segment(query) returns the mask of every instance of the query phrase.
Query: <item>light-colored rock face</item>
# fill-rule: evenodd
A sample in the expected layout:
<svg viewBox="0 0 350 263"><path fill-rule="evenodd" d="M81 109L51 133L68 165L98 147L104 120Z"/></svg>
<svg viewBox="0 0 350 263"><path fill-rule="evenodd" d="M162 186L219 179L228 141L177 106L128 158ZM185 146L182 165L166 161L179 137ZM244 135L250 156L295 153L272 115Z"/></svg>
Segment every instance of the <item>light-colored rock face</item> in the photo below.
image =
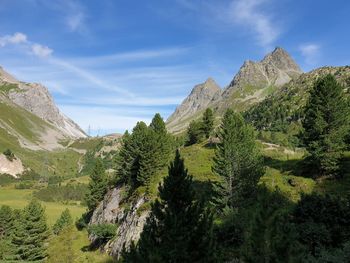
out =
<svg viewBox="0 0 350 263"><path fill-rule="evenodd" d="M183 120L196 113L207 108L211 103L219 98L221 94L221 89L212 78L208 78L204 83L196 85L192 90L189 96L178 106L173 114L168 118L167 123L168 130L172 130L176 129L177 124Z"/></svg>
<svg viewBox="0 0 350 263"><path fill-rule="evenodd" d="M27 83L21 82L17 80L12 76L1 68L0 69L0 83L8 83L17 84L18 88L16 89L11 89L8 94L9 99L13 102L21 107L53 125L56 128L66 137L71 138L75 138L86 137L86 135L82 129L70 119L62 113L59 110L55 104L53 99L46 87L40 84L34 83Z"/></svg>
<svg viewBox="0 0 350 263"><path fill-rule="evenodd" d="M216 85L206 85L212 88L206 87L205 83L196 86L188 97L177 108L167 121L167 127L170 132L177 133L184 131L192 119L198 118L199 113L206 108L210 107L222 113L228 107L236 107L235 110L241 110L243 104L247 105L256 103L264 98L268 93L266 90L270 87L280 87L303 73L299 67L286 51L281 48L277 47L274 51L268 54L260 62L246 61L244 63L229 85L221 92L220 88Z"/></svg>
<svg viewBox="0 0 350 263"><path fill-rule="evenodd" d="M260 88L264 88L268 86L281 86L286 83L287 83L293 78L299 76L302 72L298 65L294 61L286 51L278 47L272 52L265 56L260 62L246 61L242 66L232 81L223 93L223 97L229 97L235 89L243 88L244 86L248 85Z"/></svg>
<svg viewBox="0 0 350 263"><path fill-rule="evenodd" d="M149 211L141 211L143 212L136 211L147 201L142 197L140 197L133 202L130 206L126 207L121 206L122 196L122 188L115 188L106 195L104 199L95 210L89 224L98 224L109 223L118 224L118 227L115 238L109 241L104 247L104 251L116 258L119 258L124 247L128 249L132 242L137 242L140 236L149 213ZM90 240L95 243L96 237L90 236Z"/></svg>
<svg viewBox="0 0 350 263"><path fill-rule="evenodd" d="M21 161L18 157L17 157L11 161L7 159L5 155L4 154L0 154L0 174L7 174L11 175L16 178L18 177L18 175L22 174L24 171L25 170Z"/></svg>

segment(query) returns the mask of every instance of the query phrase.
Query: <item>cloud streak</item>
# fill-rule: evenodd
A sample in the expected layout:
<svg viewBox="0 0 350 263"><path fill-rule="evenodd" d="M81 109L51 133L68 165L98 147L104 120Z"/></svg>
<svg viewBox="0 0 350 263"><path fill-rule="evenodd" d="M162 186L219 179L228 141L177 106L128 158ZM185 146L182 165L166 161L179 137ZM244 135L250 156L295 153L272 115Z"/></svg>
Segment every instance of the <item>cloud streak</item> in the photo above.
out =
<svg viewBox="0 0 350 263"><path fill-rule="evenodd" d="M239 0L231 2L229 10L229 16L232 21L237 24L244 27L248 28L256 34L256 39L259 45L269 50L272 47L270 47L279 36L280 35L280 31L275 25L272 20L271 15L266 13L262 11L262 6L271 2L270 0Z"/></svg>
<svg viewBox="0 0 350 263"><path fill-rule="evenodd" d="M311 43L307 43L309 44L303 44L299 46L299 49L301 53L304 58L306 63L309 65L315 65L317 62L320 56L320 51L321 47L317 44Z"/></svg>

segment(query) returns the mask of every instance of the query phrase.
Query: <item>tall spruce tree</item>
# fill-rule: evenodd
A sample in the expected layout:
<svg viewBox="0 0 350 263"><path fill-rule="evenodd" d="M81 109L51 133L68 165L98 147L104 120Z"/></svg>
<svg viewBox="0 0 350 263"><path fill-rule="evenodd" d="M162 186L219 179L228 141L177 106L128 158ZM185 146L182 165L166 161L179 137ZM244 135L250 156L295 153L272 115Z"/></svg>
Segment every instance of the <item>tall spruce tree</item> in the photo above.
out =
<svg viewBox="0 0 350 263"><path fill-rule="evenodd" d="M208 108L207 108L205 112L203 113L202 122L202 128L206 138L209 138L212 132L213 132L214 126L214 117L212 109Z"/></svg>
<svg viewBox="0 0 350 263"><path fill-rule="evenodd" d="M119 152L116 158L116 183L122 183L127 184L127 183L131 184L130 179L131 181L131 170L134 158L132 145L131 136L127 130L122 137L121 146Z"/></svg>
<svg viewBox="0 0 350 263"><path fill-rule="evenodd" d="M155 159L156 161L157 162L153 164L156 166L156 169L160 169L168 165L169 160L172 146L171 137L169 133L167 131L165 123L163 119L159 113L157 113L152 120L149 127L154 132L153 136L156 136L154 140L156 144L155 146L154 153L157 155Z"/></svg>
<svg viewBox="0 0 350 263"><path fill-rule="evenodd" d="M203 132L203 124L201 121L197 121L193 120L194 121L191 121L187 129L187 135L186 144L189 145L190 145L201 142L205 137L204 133Z"/></svg>
<svg viewBox="0 0 350 263"><path fill-rule="evenodd" d="M241 115L228 108L224 116L219 134L220 143L218 144L215 152L214 163L212 168L214 173L220 176L223 181L220 188L220 201L223 206L236 207L241 206L244 202L248 202L250 197L254 195L256 191L259 179L264 173L263 161L260 152L256 146L254 132L252 128L248 125L245 122Z"/></svg>
<svg viewBox="0 0 350 263"><path fill-rule="evenodd" d="M104 196L107 192L108 188L108 178L105 172L105 169L102 160L98 158L93 169L93 170L90 175L90 180L88 188L89 188L88 192L85 198L88 208L90 211L96 208L99 203L99 202L103 200Z"/></svg>
<svg viewBox="0 0 350 263"><path fill-rule="evenodd" d="M3 260L7 259L8 256L11 255L13 248L11 245L11 241L10 239L13 231L15 218L12 209L8 206L4 205L0 207L0 261Z"/></svg>
<svg viewBox="0 0 350 263"><path fill-rule="evenodd" d="M23 210L18 219L16 220L14 230L12 237L12 243L15 247L15 251L16 259L31 261L43 260L46 256L46 252L45 243L49 235L46 221L45 210L38 201L32 200Z"/></svg>
<svg viewBox="0 0 350 263"><path fill-rule="evenodd" d="M329 175L337 175L339 171L339 161L346 146L344 142L346 136L349 130L349 117L350 113L348 104L345 98L343 88L336 80L334 76L329 74L316 81L313 88L310 93L310 96L305 109L305 117L302 122L304 130L302 137L307 150L310 155L307 162L312 169L316 176Z"/></svg>
<svg viewBox="0 0 350 263"><path fill-rule="evenodd" d="M204 209L203 204L197 200L194 192L192 178L188 173L184 166L184 162L180 157L179 151L177 150L175 160L170 164L168 175L164 180L164 184L159 186L159 192L160 200L157 199L152 206L151 213L146 223L137 247L132 246L130 251L125 258L125 262L150 262L154 263L167 262L181 263L192 262L213 262L214 258L212 232L212 217L210 213Z"/></svg>

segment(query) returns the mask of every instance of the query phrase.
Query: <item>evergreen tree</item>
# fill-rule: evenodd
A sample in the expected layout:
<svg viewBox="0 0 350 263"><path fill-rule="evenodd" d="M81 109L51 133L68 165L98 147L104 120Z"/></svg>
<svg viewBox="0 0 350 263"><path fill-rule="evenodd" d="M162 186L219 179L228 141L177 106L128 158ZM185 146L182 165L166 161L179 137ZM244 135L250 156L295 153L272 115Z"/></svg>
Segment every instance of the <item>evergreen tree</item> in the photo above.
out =
<svg viewBox="0 0 350 263"><path fill-rule="evenodd" d="M108 180L102 160L98 158L96 161L95 166L90 176L89 190L85 198L87 205L89 210L92 210L96 208L99 203L99 202L103 200L104 196L107 192L108 188Z"/></svg>
<svg viewBox="0 0 350 263"><path fill-rule="evenodd" d="M13 213L10 207L4 205L0 207L0 239L4 239L9 237L12 232L14 225L14 218Z"/></svg>
<svg viewBox="0 0 350 263"><path fill-rule="evenodd" d="M127 130L123 135L121 145L116 161L117 165L116 171L117 183L120 182L127 184L125 183L131 183L130 180L131 169L133 161L133 152L131 140L131 136Z"/></svg>
<svg viewBox="0 0 350 263"><path fill-rule="evenodd" d="M67 227L72 225L73 224L73 220L69 210L68 208L62 212L60 216L57 220L53 227L53 230L54 234L58 235L61 231Z"/></svg>
<svg viewBox="0 0 350 263"><path fill-rule="evenodd" d="M186 144L189 145L190 145L201 142L204 138L205 136L203 132L203 123L200 121L194 121L194 120L190 122L190 123L187 130L187 140Z"/></svg>
<svg viewBox="0 0 350 263"><path fill-rule="evenodd" d="M209 138L212 132L213 132L214 126L214 118L213 111L209 108L207 108L203 115L202 121L203 125L202 128L206 138Z"/></svg>
<svg viewBox="0 0 350 263"><path fill-rule="evenodd" d="M130 252L125 258L125 262L150 262L154 263L161 262L212 262L214 257L213 252L212 225L212 216L204 208L202 203L197 201L194 193L192 178L188 173L184 166L184 162L177 150L174 162L170 164L168 176L164 180L164 184L159 186L159 192L160 200L157 200L153 203L150 216L147 220L138 245L137 247L132 246Z"/></svg>
<svg viewBox="0 0 350 263"><path fill-rule="evenodd" d="M158 162L154 164L158 170L168 165L169 160L172 146L171 137L169 133L167 131L164 121L159 113L157 113L152 120L151 124L150 124L149 128L154 131L155 140L154 140L156 144L155 146L154 153L157 155L155 159Z"/></svg>
<svg viewBox="0 0 350 263"><path fill-rule="evenodd" d="M46 256L46 252L45 243L48 237L48 228L46 222L45 211L38 201L32 200L24 209L15 223L14 232L12 236L12 243L14 246L16 251L15 254L18 259L30 261L43 260Z"/></svg>
<svg viewBox="0 0 350 263"><path fill-rule="evenodd" d="M219 134L220 143L219 143L215 152L213 168L213 172L222 177L223 182L220 188L221 202L223 206L238 207L249 200L255 193L259 179L264 173L262 158L260 152L257 148L255 141L254 132L252 128L244 122L244 120L240 114L236 113L233 110L229 109L225 113Z"/></svg>
<svg viewBox="0 0 350 263"><path fill-rule="evenodd" d="M329 175L336 175L339 171L339 161L345 146L344 140L349 130L349 109L348 104L344 96L343 88L336 80L334 76L329 74L317 80L313 88L310 93L310 96L305 109L305 117L302 122L304 130L302 137L307 150L310 155L308 159L308 163L315 172L316 176Z"/></svg>

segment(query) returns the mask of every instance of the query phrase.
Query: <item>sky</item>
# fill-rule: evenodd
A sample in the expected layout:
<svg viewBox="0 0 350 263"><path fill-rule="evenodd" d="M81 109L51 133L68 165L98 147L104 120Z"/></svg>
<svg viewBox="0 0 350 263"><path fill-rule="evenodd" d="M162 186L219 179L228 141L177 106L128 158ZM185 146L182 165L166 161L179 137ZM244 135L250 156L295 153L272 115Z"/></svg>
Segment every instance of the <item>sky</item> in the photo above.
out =
<svg viewBox="0 0 350 263"><path fill-rule="evenodd" d="M305 72L321 66L341 66L350 64L350 1L344 0L170 0L0 0L0 65L20 80L28 82L38 82L47 86L60 110L92 135L100 135L129 130L140 120L147 122L158 112L166 119L190 92L193 86L211 77L223 88L228 85L245 60L260 60L277 46L286 49Z"/></svg>

